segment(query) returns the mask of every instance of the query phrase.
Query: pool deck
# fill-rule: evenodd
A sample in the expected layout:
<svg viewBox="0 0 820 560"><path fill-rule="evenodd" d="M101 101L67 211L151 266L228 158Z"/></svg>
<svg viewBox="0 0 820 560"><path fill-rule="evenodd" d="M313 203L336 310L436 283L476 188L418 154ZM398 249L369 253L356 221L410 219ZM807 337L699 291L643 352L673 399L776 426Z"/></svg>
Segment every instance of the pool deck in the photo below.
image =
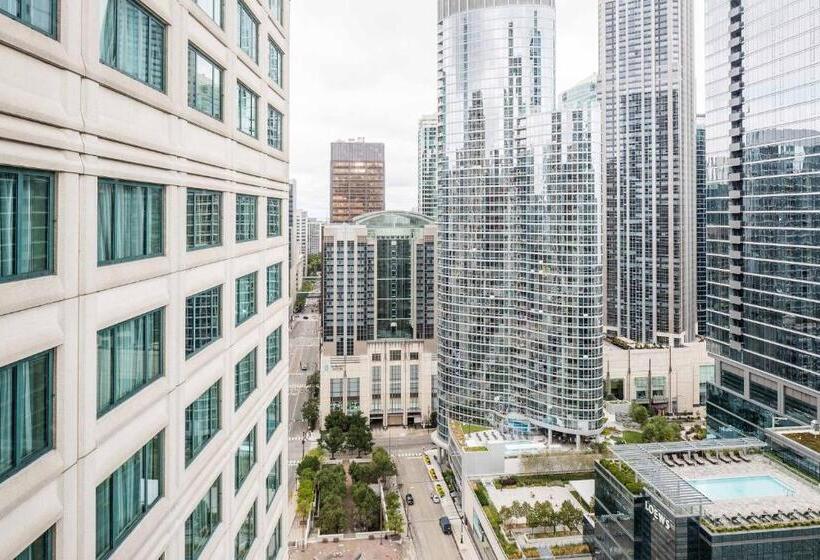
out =
<svg viewBox="0 0 820 560"><path fill-rule="evenodd" d="M704 506L704 513L715 517L756 514L774 513L779 510L786 512L797 510L820 509L820 488L793 473L784 467L759 454L750 455L751 462L710 464L699 466L689 466L673 467L673 471L685 479L699 479L756 476L771 476L794 490L794 496L771 496L718 500Z"/></svg>

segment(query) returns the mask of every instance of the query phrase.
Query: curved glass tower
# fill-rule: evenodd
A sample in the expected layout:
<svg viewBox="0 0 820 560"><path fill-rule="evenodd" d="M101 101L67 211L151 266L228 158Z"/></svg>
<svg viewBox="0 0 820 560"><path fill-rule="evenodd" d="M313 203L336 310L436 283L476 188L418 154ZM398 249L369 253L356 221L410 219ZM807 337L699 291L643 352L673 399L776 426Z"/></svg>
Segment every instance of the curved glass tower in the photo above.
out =
<svg viewBox="0 0 820 560"><path fill-rule="evenodd" d="M515 429L544 428L578 436L598 433L603 422L602 343L602 284L597 133L598 119L596 108L554 112L555 10L553 0L439 0L439 101L438 212L439 228L437 288L439 307L439 436L446 438L450 420Z"/></svg>

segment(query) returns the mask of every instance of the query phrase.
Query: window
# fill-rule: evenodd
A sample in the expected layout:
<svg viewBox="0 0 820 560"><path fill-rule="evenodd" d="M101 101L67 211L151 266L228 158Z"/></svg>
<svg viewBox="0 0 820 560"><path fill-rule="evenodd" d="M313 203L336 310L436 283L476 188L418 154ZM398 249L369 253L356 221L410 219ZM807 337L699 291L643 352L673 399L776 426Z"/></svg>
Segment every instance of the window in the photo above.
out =
<svg viewBox="0 0 820 560"><path fill-rule="evenodd" d="M271 12L278 23L282 24L283 20L283 0L269 0L269 7Z"/></svg>
<svg viewBox="0 0 820 560"><path fill-rule="evenodd" d="M235 493L238 493L244 482L248 476L256 460L255 433L255 428L253 428L242 442L236 452L235 457Z"/></svg>
<svg viewBox="0 0 820 560"><path fill-rule="evenodd" d="M165 24L134 0L102 0L101 35L100 54L101 62L159 91L164 91L165 69Z"/></svg>
<svg viewBox="0 0 820 560"><path fill-rule="evenodd" d="M241 277L236 280L236 325L240 325L256 313L256 279L257 273L254 272Z"/></svg>
<svg viewBox="0 0 820 560"><path fill-rule="evenodd" d="M281 453L277 458L266 478L267 498L267 506L269 507L273 501L280 486L281 482Z"/></svg>
<svg viewBox="0 0 820 560"><path fill-rule="evenodd" d="M97 414L101 416L155 380L163 375L163 337L164 309L158 309L97 332Z"/></svg>
<svg viewBox="0 0 820 560"><path fill-rule="evenodd" d="M57 11L56 6L56 0L2 0L0 3L0 13L4 14L41 32L55 39L57 34L56 15Z"/></svg>
<svg viewBox="0 0 820 560"><path fill-rule="evenodd" d="M277 198L268 198L267 199L267 237L274 237L281 236L281 199Z"/></svg>
<svg viewBox="0 0 820 560"><path fill-rule="evenodd" d="M53 447L53 381L54 355L53 351L47 351L0 368L0 482Z"/></svg>
<svg viewBox="0 0 820 560"><path fill-rule="evenodd" d="M237 84L238 115L238 123L237 130L255 138L257 137L257 114L258 96L253 92L242 84Z"/></svg>
<svg viewBox="0 0 820 560"><path fill-rule="evenodd" d="M195 3L218 25L222 28L223 6L223 0L195 0Z"/></svg>
<svg viewBox="0 0 820 560"><path fill-rule="evenodd" d="M399 350L391 350L390 349L389 356L390 361L394 361L401 360L401 351Z"/></svg>
<svg viewBox="0 0 820 560"><path fill-rule="evenodd" d="M194 250L217 246L221 245L221 205L222 197L220 192L188 188L187 193L187 221L186 226L187 250Z"/></svg>
<svg viewBox="0 0 820 560"><path fill-rule="evenodd" d="M256 537L256 502L254 502L240 527L235 539L235 560L245 560Z"/></svg>
<svg viewBox="0 0 820 560"><path fill-rule="evenodd" d="M54 232L53 187L54 175L50 173L0 167L0 282L49 274L53 273L53 244Z"/></svg>
<svg viewBox="0 0 820 560"><path fill-rule="evenodd" d="M238 12L238 44L241 50L247 54L254 62L258 62L257 52L258 40L258 22L246 4L240 0L237 2Z"/></svg>
<svg viewBox="0 0 820 560"><path fill-rule="evenodd" d="M185 452L186 466L190 463L216 434L220 429L220 423L221 381L218 381L203 393L185 409Z"/></svg>
<svg viewBox="0 0 820 560"><path fill-rule="evenodd" d="M274 398L268 406L266 412L266 440L269 441L271 437L281 423L281 391Z"/></svg>
<svg viewBox="0 0 820 560"><path fill-rule="evenodd" d="M53 525L24 550L13 559L15 560L54 560L55 556L55 528Z"/></svg>
<svg viewBox="0 0 820 560"><path fill-rule="evenodd" d="M268 373L281 361L281 327L277 327L267 338L266 366L266 370Z"/></svg>
<svg viewBox="0 0 820 560"><path fill-rule="evenodd" d="M107 179L100 179L98 193L98 264L102 265L157 256L163 254L163 188L159 186Z"/></svg>
<svg viewBox="0 0 820 560"><path fill-rule="evenodd" d="M255 348L239 361L235 367L235 409L238 409L241 405L256 388L256 348Z"/></svg>
<svg viewBox="0 0 820 560"><path fill-rule="evenodd" d="M283 148L283 117L282 113L269 104L268 107L268 136L267 141L269 146L281 151Z"/></svg>
<svg viewBox="0 0 820 560"><path fill-rule="evenodd" d="M283 52L273 40L274 39L269 38L269 63L268 74L272 81L281 87L283 84L282 80L283 74Z"/></svg>
<svg viewBox="0 0 820 560"><path fill-rule="evenodd" d="M273 533L267 547L266 556L266 560L276 560L281 550L282 528L281 517L277 522Z"/></svg>
<svg viewBox="0 0 820 560"><path fill-rule="evenodd" d="M160 432L96 488L96 558L100 559L109 556L159 499L162 495L162 455L163 433Z"/></svg>
<svg viewBox="0 0 820 560"><path fill-rule="evenodd" d="M214 62L195 47L189 44L188 51L188 105L193 108L218 120L222 120L222 69Z"/></svg>
<svg viewBox="0 0 820 560"><path fill-rule="evenodd" d="M419 353L417 352L410 352L409 355L409 359L412 360L418 360L419 358Z"/></svg>
<svg viewBox="0 0 820 560"><path fill-rule="evenodd" d="M371 361L374 362L380 362L381 360L381 354L379 353L375 353L371 354Z"/></svg>
<svg viewBox="0 0 820 560"><path fill-rule="evenodd" d="M186 359L190 357L212 342L220 338L221 334L221 285L190 296L186 300Z"/></svg>
<svg viewBox="0 0 820 560"><path fill-rule="evenodd" d="M267 305L270 305L281 298L281 277L282 263L277 263L268 267L267 268Z"/></svg>
<svg viewBox="0 0 820 560"><path fill-rule="evenodd" d="M236 195L236 241L239 242L251 241L257 238L256 228L257 206L257 197L248 195Z"/></svg>
<svg viewBox="0 0 820 560"><path fill-rule="evenodd" d="M219 476L187 519L185 525L185 560L196 560L205 547L221 521L221 476Z"/></svg>

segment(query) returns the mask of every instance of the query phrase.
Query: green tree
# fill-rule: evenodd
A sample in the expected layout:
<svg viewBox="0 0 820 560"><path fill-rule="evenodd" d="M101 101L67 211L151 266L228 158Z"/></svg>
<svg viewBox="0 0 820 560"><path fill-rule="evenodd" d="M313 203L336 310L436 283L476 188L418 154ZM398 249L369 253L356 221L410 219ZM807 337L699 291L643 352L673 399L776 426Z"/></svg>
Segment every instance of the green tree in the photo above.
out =
<svg viewBox="0 0 820 560"><path fill-rule="evenodd" d="M319 419L319 404L318 399L311 397L303 403L301 411L303 420L307 423L311 431L315 430Z"/></svg>
<svg viewBox="0 0 820 560"><path fill-rule="evenodd" d="M320 254L309 255L307 262L307 275L314 276L320 271L322 263L322 259Z"/></svg>
<svg viewBox="0 0 820 560"><path fill-rule="evenodd" d="M304 522L307 518L313 505L315 494L315 480L316 472L310 469L304 469L299 475L299 483L297 491L297 505L296 512L300 519Z"/></svg>
<svg viewBox="0 0 820 560"><path fill-rule="evenodd" d="M396 475L396 467L386 450L380 447L373 448L372 459L372 464L379 480L384 481L387 476Z"/></svg>
<svg viewBox="0 0 820 560"><path fill-rule="evenodd" d="M321 459L319 455L312 452L308 452L298 465L296 470L297 476L302 476L303 472L308 470L313 471L314 474L319 471L321 464Z"/></svg>
<svg viewBox="0 0 820 560"><path fill-rule="evenodd" d="M351 426L350 430L347 435L347 444L349 448L357 451L359 457L361 457L362 452L369 453L373 447L373 440L372 433L369 426L364 426L357 424Z"/></svg>
<svg viewBox="0 0 820 560"><path fill-rule="evenodd" d="M339 427L334 426L329 429L320 432L319 444L331 454L331 459L335 459L335 453L339 451L343 448L345 441L345 434Z"/></svg>
<svg viewBox="0 0 820 560"><path fill-rule="evenodd" d="M400 501L397 492L389 492L385 499L387 509L386 513L387 517L387 529L392 532L398 533L402 533L404 529L402 517L400 513Z"/></svg>
<svg viewBox="0 0 820 560"><path fill-rule="evenodd" d="M644 406L637 403L633 402L630 408L629 416L638 424L643 425L647 420L649 416L648 410Z"/></svg>
<svg viewBox="0 0 820 560"><path fill-rule="evenodd" d="M306 385L309 391L309 397L315 398L319 399L320 383L320 375L318 371L315 371L307 376Z"/></svg>
<svg viewBox="0 0 820 560"><path fill-rule="evenodd" d="M353 518L354 524L357 529L363 531L370 531L379 529L379 519L381 512L381 506L379 497L367 484L360 482L353 485L351 492L351 497L356 509Z"/></svg>
<svg viewBox="0 0 820 560"><path fill-rule="evenodd" d="M543 523L541 516L540 518L539 502L537 502L532 506L528 507L526 513L526 522L528 527L533 530L537 527Z"/></svg>
<svg viewBox="0 0 820 560"><path fill-rule="evenodd" d="M343 532L346 524L347 516L343 506L342 496L335 494L329 494L322 502L320 506L317 518L317 523L322 533L327 534L333 534Z"/></svg>
<svg viewBox="0 0 820 560"><path fill-rule="evenodd" d="M565 526L568 529L575 529L580 523L583 516L582 512L573 506L569 500L564 500L558 513L558 518L561 524Z"/></svg>
<svg viewBox="0 0 820 560"><path fill-rule="evenodd" d="M325 431L332 429L330 428L338 427L343 433L348 431L349 425L349 417L339 410L334 410L324 418L324 427Z"/></svg>
<svg viewBox="0 0 820 560"><path fill-rule="evenodd" d="M677 423L671 422L665 417L661 416L656 416L649 419L643 424L642 435L645 442L661 442L676 441L680 440L680 427Z"/></svg>

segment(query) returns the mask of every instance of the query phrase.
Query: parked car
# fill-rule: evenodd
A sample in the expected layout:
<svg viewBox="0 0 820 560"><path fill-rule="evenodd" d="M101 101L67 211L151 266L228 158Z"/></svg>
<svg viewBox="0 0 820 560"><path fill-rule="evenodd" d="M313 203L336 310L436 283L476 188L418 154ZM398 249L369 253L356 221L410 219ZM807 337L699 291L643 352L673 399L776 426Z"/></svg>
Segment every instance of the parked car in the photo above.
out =
<svg viewBox="0 0 820 560"><path fill-rule="evenodd" d="M408 493L407 495L406 493L405 500L407 505L414 505L414 499L412 495L413 494Z"/></svg>
<svg viewBox="0 0 820 560"><path fill-rule="evenodd" d="M431 495L432 502L437 504L440 503L440 498L438 494L434 492Z"/></svg>
<svg viewBox="0 0 820 560"><path fill-rule="evenodd" d="M307 371L308 367L307 364L301 364L301 368L300 366L301 371Z"/></svg>
<svg viewBox="0 0 820 560"><path fill-rule="evenodd" d="M305 315L304 317L303 315L303 320L308 320L309 318L309 316Z"/></svg>
<svg viewBox="0 0 820 560"><path fill-rule="evenodd" d="M448 535L452 533L452 529L450 521L448 517L442 516L439 520L439 524L444 534Z"/></svg>

